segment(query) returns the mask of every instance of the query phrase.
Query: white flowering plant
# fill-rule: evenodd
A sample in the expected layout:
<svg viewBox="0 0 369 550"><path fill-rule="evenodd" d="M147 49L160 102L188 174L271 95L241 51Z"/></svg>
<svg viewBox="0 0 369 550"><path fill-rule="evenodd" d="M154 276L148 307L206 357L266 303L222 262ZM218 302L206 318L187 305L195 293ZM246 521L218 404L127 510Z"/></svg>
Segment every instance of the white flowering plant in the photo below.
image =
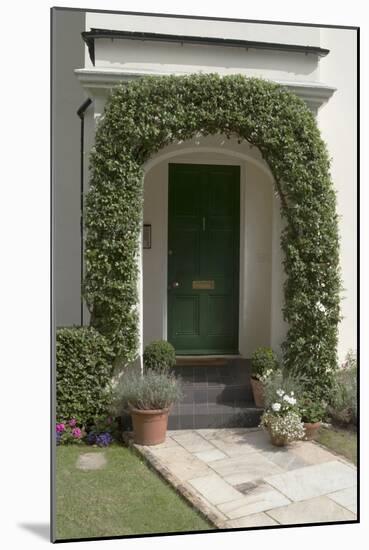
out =
<svg viewBox="0 0 369 550"><path fill-rule="evenodd" d="M288 393L282 388L276 390L274 399L271 404L270 409L273 413L278 413L281 417L285 414L290 411L299 412L297 401L293 390Z"/></svg>
<svg viewBox="0 0 369 550"><path fill-rule="evenodd" d="M286 395L295 399L300 403L301 399L305 392L305 386L307 382L305 378L300 376L298 377L289 373L282 367L276 371L268 378L264 384L265 398L265 409L271 409L272 404L277 400L280 400L280 396ZM288 398L284 400L284 405L288 404Z"/></svg>
<svg viewBox="0 0 369 550"><path fill-rule="evenodd" d="M293 390L288 393L282 388L276 390L274 398L269 408L264 413L261 418L260 426L268 430L272 437L280 437L287 443L296 440L302 439L305 433L299 409L298 403Z"/></svg>
<svg viewBox="0 0 369 550"><path fill-rule="evenodd" d="M282 438L285 443L303 439L305 435L304 425L299 414L293 410L289 410L283 415L273 412L265 412L262 417L260 425L268 430L272 437Z"/></svg>

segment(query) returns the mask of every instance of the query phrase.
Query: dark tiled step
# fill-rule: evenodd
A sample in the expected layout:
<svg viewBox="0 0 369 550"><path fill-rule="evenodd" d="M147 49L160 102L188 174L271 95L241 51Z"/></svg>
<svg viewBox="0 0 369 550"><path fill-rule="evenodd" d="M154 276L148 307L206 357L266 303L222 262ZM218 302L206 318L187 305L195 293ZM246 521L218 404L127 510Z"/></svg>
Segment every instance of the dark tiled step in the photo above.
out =
<svg viewBox="0 0 369 550"><path fill-rule="evenodd" d="M208 404L177 404L172 410L168 419L168 429L193 429L208 428L241 427L258 427L263 410L255 407L252 403L246 402L241 402L237 404L207 405ZM126 415L122 417L122 426L123 430L132 430L132 424L130 415Z"/></svg>
<svg viewBox="0 0 369 550"><path fill-rule="evenodd" d="M227 384L241 384L250 385L250 366L246 359L242 363L230 362L226 367L210 366L198 366L194 365L182 367L175 367L174 372L184 385L193 384L205 384L210 385Z"/></svg>
<svg viewBox="0 0 369 550"><path fill-rule="evenodd" d="M228 403L215 405L213 404L178 404L172 411L169 417L168 424L169 429L217 428L228 427L255 427L259 425L262 409L256 408L251 402L241 402L237 403Z"/></svg>
<svg viewBox="0 0 369 550"><path fill-rule="evenodd" d="M199 385L195 385L183 386L183 398L181 399L181 403L211 403L215 404L222 403L233 403L239 401L251 401L253 400L251 387L244 385L227 385L222 385L213 386Z"/></svg>

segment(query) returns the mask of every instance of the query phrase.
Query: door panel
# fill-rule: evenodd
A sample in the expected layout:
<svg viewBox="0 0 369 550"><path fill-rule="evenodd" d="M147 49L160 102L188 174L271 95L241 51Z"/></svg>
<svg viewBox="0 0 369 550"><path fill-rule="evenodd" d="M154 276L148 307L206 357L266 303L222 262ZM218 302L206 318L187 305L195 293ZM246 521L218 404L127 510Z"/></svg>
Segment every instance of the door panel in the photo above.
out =
<svg viewBox="0 0 369 550"><path fill-rule="evenodd" d="M199 303L199 296L194 295L188 296L183 296L179 295L174 297L174 307L177 315L174 318L174 325L175 334L179 336L199 336L200 331L199 320L199 314L200 310Z"/></svg>
<svg viewBox="0 0 369 550"><path fill-rule="evenodd" d="M238 353L238 297L239 275L239 166L232 166L169 164L168 251L168 339L174 346L178 354Z"/></svg>

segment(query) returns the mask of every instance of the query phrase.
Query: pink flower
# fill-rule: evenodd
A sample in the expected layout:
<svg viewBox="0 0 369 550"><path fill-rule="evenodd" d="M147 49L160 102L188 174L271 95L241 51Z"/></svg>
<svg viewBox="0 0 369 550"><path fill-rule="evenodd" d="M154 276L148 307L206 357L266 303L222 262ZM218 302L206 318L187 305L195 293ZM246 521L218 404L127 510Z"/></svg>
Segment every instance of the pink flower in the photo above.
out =
<svg viewBox="0 0 369 550"><path fill-rule="evenodd" d="M65 424L63 423L58 423L60 424L56 424L56 431L60 433L61 432L65 431Z"/></svg>
<svg viewBox="0 0 369 550"><path fill-rule="evenodd" d="M75 427L77 423L77 420L75 419L71 419L69 422L69 426L71 427Z"/></svg>
<svg viewBox="0 0 369 550"><path fill-rule="evenodd" d="M72 435L73 437L78 439L82 437L82 432L80 428L77 427L72 430Z"/></svg>

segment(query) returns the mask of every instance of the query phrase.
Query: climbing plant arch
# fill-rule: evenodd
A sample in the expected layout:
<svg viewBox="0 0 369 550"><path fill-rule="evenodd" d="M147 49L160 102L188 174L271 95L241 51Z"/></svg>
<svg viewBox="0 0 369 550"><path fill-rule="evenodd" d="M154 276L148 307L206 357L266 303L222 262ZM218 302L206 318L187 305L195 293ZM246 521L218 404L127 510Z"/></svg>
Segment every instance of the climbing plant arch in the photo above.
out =
<svg viewBox="0 0 369 550"><path fill-rule="evenodd" d="M283 314L289 328L283 347L285 365L288 369L306 375L315 392L322 396L332 383L337 363L336 352L340 297L339 248L335 194L330 176L328 155L313 115L302 100L277 84L254 78L240 76L198 75L146 77L119 86L113 91L97 128L95 145L91 154L91 172L90 189L86 199L86 260L85 297L91 313L91 324L110 339L117 356L127 363L135 357L138 345L137 279L138 275L137 254L142 217L143 195L143 164L156 152L172 142L190 139L195 135L224 134L228 137L235 136L258 147L273 174L285 224L281 237L286 277Z"/></svg>

